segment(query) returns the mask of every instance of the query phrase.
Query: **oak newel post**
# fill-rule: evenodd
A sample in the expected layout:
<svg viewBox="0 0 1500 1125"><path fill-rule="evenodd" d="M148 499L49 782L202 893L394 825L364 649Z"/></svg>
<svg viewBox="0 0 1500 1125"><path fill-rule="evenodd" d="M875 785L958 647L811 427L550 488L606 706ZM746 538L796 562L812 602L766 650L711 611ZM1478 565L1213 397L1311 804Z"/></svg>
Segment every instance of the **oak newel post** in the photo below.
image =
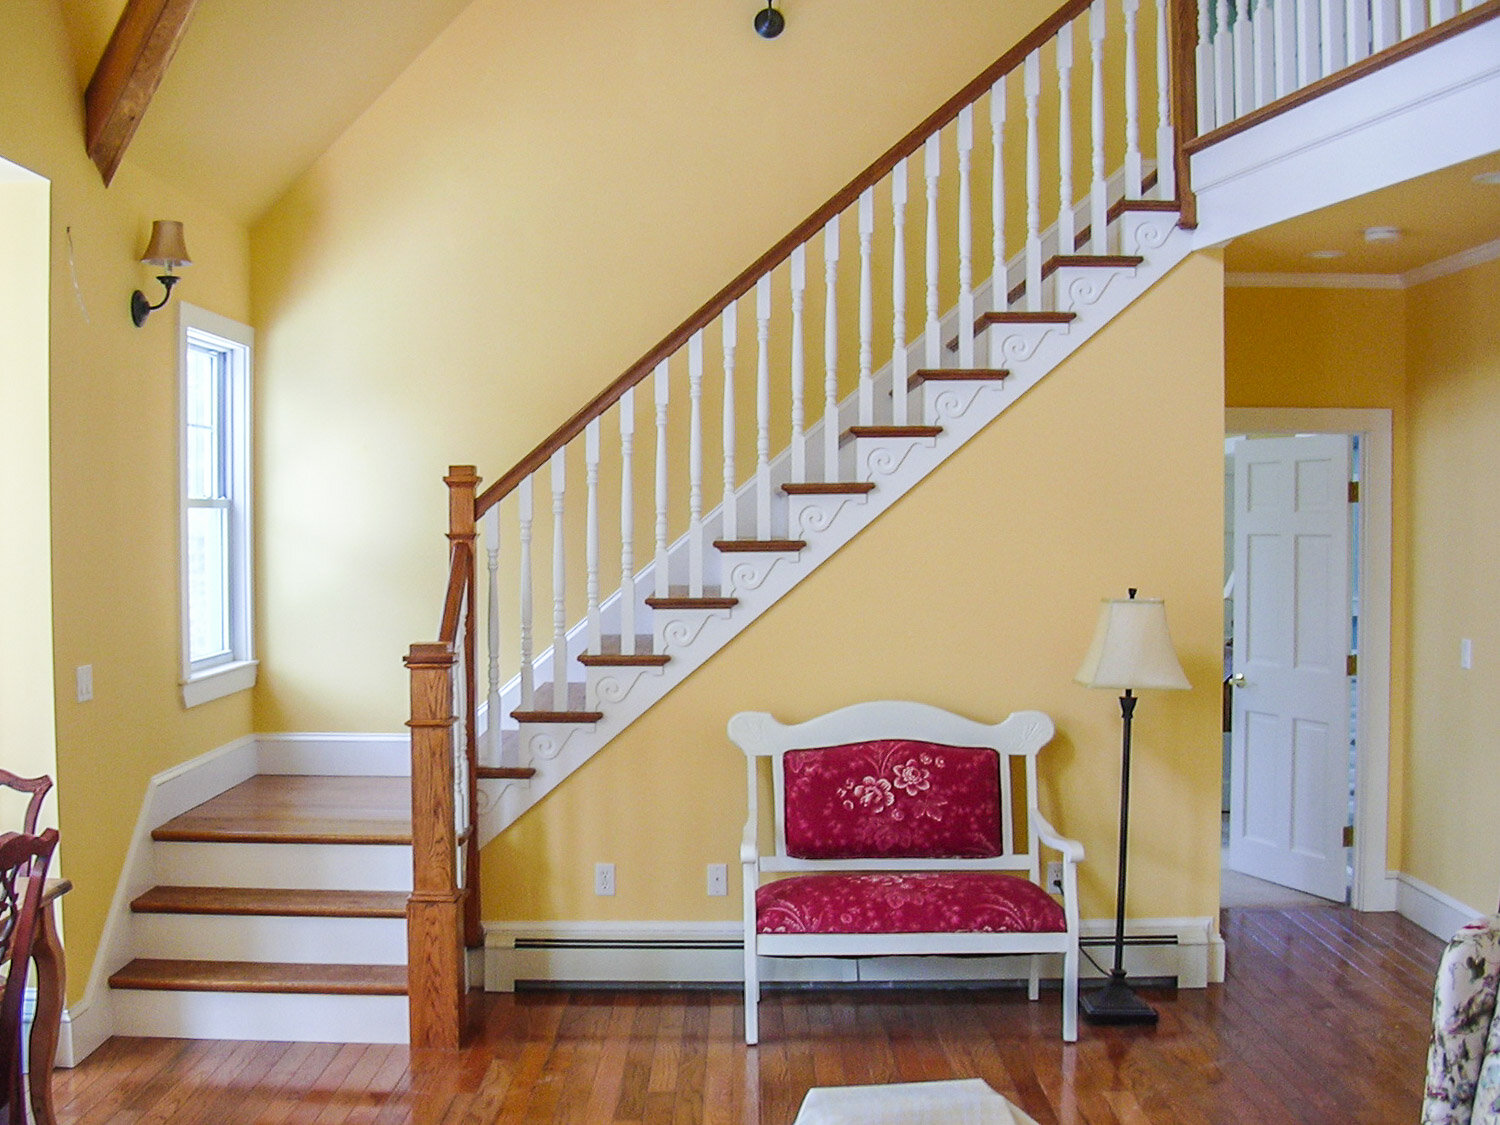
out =
<svg viewBox="0 0 1500 1125"><path fill-rule="evenodd" d="M453 810L454 756L450 749L454 723L451 677L456 655L447 643L412 645L405 661L411 676L412 810L413 890L407 906L410 1042L413 1047L457 1048L464 1020L465 988L463 930L463 892L457 883L457 858Z"/></svg>

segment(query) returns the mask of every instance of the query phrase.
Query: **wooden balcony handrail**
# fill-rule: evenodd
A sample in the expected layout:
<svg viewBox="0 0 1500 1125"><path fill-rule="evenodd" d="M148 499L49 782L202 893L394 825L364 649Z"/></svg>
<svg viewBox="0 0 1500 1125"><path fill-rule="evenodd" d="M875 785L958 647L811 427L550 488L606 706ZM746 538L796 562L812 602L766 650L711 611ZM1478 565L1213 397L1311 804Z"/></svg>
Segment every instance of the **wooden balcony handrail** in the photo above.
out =
<svg viewBox="0 0 1500 1125"><path fill-rule="evenodd" d="M437 642L452 645L456 648L459 642L459 627L463 601L470 584L472 548L468 543L453 543L450 562L450 570Z"/></svg>
<svg viewBox="0 0 1500 1125"><path fill-rule="evenodd" d="M1022 63L1029 54L1049 42L1063 26L1087 11L1092 0L1069 0L905 136L716 294L507 472L479 494L475 506L475 516L481 516L545 464L559 450L581 434L590 422L602 416L626 391L643 381L660 362L677 352L697 332L709 325L729 304L748 293L758 280L788 258L796 247L808 241L832 219L857 201L861 193L881 181L900 161L915 154L930 136L949 123L967 106Z"/></svg>

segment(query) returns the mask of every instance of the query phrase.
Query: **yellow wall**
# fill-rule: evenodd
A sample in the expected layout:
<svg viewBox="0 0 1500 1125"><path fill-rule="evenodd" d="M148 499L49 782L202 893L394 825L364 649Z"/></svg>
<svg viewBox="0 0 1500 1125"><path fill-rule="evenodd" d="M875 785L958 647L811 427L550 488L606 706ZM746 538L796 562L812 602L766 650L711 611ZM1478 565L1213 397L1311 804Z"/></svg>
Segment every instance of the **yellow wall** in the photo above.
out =
<svg viewBox="0 0 1500 1125"><path fill-rule="evenodd" d="M1407 805L1404 871L1476 909L1493 909L1500 886L1500 773L1496 768L1495 733L1500 727L1500 694L1496 690L1500 651L1500 524L1495 517L1495 498L1500 489L1500 293L1500 262L1493 261L1411 289L1407 297L1410 428L1411 563L1407 587L1411 606L1409 751L1406 765ZM1473 640L1473 670L1460 669L1460 639Z"/></svg>
<svg viewBox="0 0 1500 1125"><path fill-rule="evenodd" d="M1405 483L1408 445L1406 294L1397 290L1232 287L1225 290L1225 401L1229 407L1373 408L1392 411L1394 480L1392 502L1392 631L1390 780L1387 859L1390 870L1401 870L1406 759L1406 723L1409 679L1407 662L1410 507Z"/></svg>
<svg viewBox="0 0 1500 1125"><path fill-rule="evenodd" d="M128 318L129 293L156 284L138 260L154 218L181 218L195 262L177 292L195 303L241 321L248 318L248 241L244 229L126 162L107 191L83 151L81 97L60 4L56 0L0 5L0 155L50 180L51 216L42 215L49 256L51 582L58 816L62 834L61 864L77 888L64 901L71 1002L81 995L147 780L151 775L250 731L249 699L244 694L184 712L179 695L175 316L164 310L137 331ZM96 699L83 705L74 701L74 667L93 664Z"/></svg>
<svg viewBox="0 0 1500 1125"><path fill-rule="evenodd" d="M736 710L765 709L792 721L869 698L913 698L992 720L1029 706L1050 712L1061 733L1042 758L1043 804L1061 831L1082 839L1090 857L1081 874L1084 916L1107 916L1112 903L1118 802L1119 706L1114 693L1086 690L1071 681L1092 634L1099 599L1135 587L1167 600L1175 643L1196 691L1148 694L1137 712L1129 910L1148 916L1215 916L1218 891L1218 718L1222 428L1220 263L1208 255L1188 260L975 440L491 845L484 854L484 914L488 918L661 920L738 917L739 899L704 897L704 863L735 862L744 812L744 757L725 739L725 723ZM594 898L590 875L597 860L617 863L617 896ZM1176 345L1165 355L1152 341L1170 328Z"/></svg>

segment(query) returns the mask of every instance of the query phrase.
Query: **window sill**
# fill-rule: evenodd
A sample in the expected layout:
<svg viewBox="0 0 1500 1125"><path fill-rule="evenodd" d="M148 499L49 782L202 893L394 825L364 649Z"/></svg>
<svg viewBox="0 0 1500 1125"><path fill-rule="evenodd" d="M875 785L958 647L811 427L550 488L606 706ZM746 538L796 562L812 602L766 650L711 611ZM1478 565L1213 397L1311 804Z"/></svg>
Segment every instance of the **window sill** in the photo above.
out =
<svg viewBox="0 0 1500 1125"><path fill-rule="evenodd" d="M184 708L191 708L253 687L256 682L258 662L251 660L226 664L193 676L181 684Z"/></svg>

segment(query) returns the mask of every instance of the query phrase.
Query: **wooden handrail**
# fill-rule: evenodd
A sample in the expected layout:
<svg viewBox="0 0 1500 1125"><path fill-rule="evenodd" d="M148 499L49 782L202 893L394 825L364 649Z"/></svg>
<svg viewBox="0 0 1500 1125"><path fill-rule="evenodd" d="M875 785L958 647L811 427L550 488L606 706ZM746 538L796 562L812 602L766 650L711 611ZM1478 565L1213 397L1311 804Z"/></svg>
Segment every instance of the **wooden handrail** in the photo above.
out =
<svg viewBox="0 0 1500 1125"><path fill-rule="evenodd" d="M1170 0L1170 63L1171 91L1170 110L1172 117L1174 148L1172 155L1177 198L1180 204L1180 226L1190 230L1197 228L1196 195L1192 188L1190 154L1187 147L1197 134L1198 111L1197 98L1197 57L1198 35L1196 0Z"/></svg>
<svg viewBox="0 0 1500 1125"><path fill-rule="evenodd" d="M464 597L468 590L471 570L472 547L465 543L455 543L452 549L449 576L437 642L457 647L461 611Z"/></svg>
<svg viewBox="0 0 1500 1125"><path fill-rule="evenodd" d="M763 277L859 198L860 194L883 179L903 159L915 154L929 137L954 119L965 108L1052 38L1065 25L1088 10L1091 0L1069 0L922 122L728 284L476 498L475 516L483 515L611 407L627 391L645 379L659 363L678 351L696 333L709 325L733 301L745 295Z"/></svg>

